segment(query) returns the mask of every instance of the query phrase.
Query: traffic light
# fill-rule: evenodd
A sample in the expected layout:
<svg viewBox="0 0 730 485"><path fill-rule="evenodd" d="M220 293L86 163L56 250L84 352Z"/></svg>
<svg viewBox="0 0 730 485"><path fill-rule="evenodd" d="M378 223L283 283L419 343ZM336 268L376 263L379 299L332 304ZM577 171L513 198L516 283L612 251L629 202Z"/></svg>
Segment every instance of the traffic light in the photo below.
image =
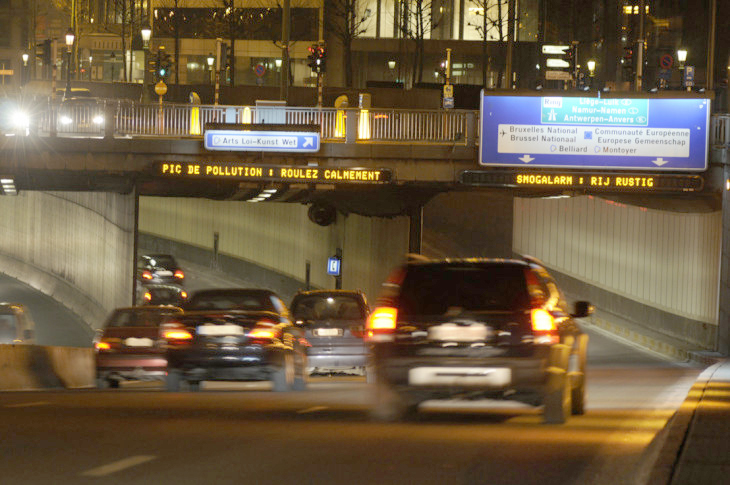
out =
<svg viewBox="0 0 730 485"><path fill-rule="evenodd" d="M326 72L326 52L324 47L319 45L313 45L308 48L309 53L308 58L308 67L315 73L320 74Z"/></svg>
<svg viewBox="0 0 730 485"><path fill-rule="evenodd" d="M166 53L163 49L159 49L157 53L156 69L157 79L166 79L169 77L171 70L171 60L170 55Z"/></svg>
<svg viewBox="0 0 730 485"><path fill-rule="evenodd" d="M317 72L317 65L318 55L317 51L319 46L313 45L308 48L309 53L308 58L308 66L313 72Z"/></svg>
<svg viewBox="0 0 730 485"><path fill-rule="evenodd" d="M631 47L625 47L624 50L624 54L621 62L624 68L628 68L633 67L633 48Z"/></svg>
<svg viewBox="0 0 730 485"><path fill-rule="evenodd" d="M326 52L324 46L319 46L318 53L319 57L318 62L319 69L318 72L323 74L326 70Z"/></svg>

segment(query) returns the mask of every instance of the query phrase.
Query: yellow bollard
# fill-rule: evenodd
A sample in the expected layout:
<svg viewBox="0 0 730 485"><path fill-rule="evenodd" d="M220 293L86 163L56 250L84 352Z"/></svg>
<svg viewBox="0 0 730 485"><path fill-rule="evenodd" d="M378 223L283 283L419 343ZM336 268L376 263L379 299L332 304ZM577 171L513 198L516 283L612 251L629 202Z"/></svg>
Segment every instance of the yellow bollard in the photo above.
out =
<svg viewBox="0 0 730 485"><path fill-rule="evenodd" d="M190 135L201 135L200 122L200 115L198 107L192 107L190 117L190 129L189 131Z"/></svg>

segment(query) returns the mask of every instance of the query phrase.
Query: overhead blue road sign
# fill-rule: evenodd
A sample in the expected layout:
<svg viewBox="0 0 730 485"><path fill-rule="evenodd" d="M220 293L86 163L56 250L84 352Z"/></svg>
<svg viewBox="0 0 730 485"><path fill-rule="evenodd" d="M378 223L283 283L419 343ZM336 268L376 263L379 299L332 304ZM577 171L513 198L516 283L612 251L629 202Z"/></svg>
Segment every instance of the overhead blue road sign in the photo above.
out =
<svg viewBox="0 0 730 485"><path fill-rule="evenodd" d="M204 145L207 150L230 151L259 151L282 152L318 152L320 148L320 136L319 132L283 131L250 131L228 130L206 130L204 138Z"/></svg>
<svg viewBox="0 0 730 485"><path fill-rule="evenodd" d="M479 164L489 166L551 167L583 169L620 169L688 171L701 171L707 168L710 104L707 99L632 98L628 99L609 98L515 96L483 96L481 106L481 141Z"/></svg>
<svg viewBox="0 0 730 485"><path fill-rule="evenodd" d="M336 276L340 276L341 260L336 257L331 257L328 259L327 272L328 275Z"/></svg>

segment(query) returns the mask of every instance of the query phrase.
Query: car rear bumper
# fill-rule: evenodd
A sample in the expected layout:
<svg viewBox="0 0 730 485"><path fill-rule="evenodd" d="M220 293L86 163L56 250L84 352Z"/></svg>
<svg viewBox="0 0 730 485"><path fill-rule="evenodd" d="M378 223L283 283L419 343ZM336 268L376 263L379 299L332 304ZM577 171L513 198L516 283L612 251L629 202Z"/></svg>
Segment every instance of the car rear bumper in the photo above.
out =
<svg viewBox="0 0 730 485"><path fill-rule="evenodd" d="M163 379L166 373L167 365L167 361L164 354L152 355L144 355L134 354L130 355L118 354L97 354L96 365L97 377L102 379L117 378L139 380L158 380Z"/></svg>
<svg viewBox="0 0 730 485"><path fill-rule="evenodd" d="M325 371L329 370L333 371L358 367L365 367L368 362L368 358L367 354L310 354L307 359L309 368L315 372L320 371Z"/></svg>
<svg viewBox="0 0 730 485"><path fill-rule="evenodd" d="M268 380L275 368L275 358L270 351L259 345L254 345L231 350L213 349L170 349L167 356L169 367L178 369L187 380Z"/></svg>
<svg viewBox="0 0 730 485"><path fill-rule="evenodd" d="M542 394L547 381L547 361L548 349L538 349L532 356L479 358L472 358L401 356L391 354L384 358L375 353L375 371L379 381L400 389L437 393L456 394L462 392L482 391L497 395L507 391L526 394Z"/></svg>

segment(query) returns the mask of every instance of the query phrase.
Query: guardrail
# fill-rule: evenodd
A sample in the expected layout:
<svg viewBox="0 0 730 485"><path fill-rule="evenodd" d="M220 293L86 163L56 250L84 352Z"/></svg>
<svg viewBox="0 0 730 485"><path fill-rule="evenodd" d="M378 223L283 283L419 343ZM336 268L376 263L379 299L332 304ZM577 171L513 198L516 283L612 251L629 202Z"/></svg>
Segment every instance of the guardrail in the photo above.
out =
<svg viewBox="0 0 730 485"><path fill-rule="evenodd" d="M206 123L256 123L290 125L315 125L320 126L322 141L351 143L360 142L376 143L381 142L417 142L443 144L472 144L476 142L476 119L479 112L467 110L344 109L304 107L272 107L175 104L144 104L120 101L103 101L89 100L82 103L51 105L37 114L38 132L51 135L124 136L138 137L155 136L186 138L201 137Z"/></svg>

